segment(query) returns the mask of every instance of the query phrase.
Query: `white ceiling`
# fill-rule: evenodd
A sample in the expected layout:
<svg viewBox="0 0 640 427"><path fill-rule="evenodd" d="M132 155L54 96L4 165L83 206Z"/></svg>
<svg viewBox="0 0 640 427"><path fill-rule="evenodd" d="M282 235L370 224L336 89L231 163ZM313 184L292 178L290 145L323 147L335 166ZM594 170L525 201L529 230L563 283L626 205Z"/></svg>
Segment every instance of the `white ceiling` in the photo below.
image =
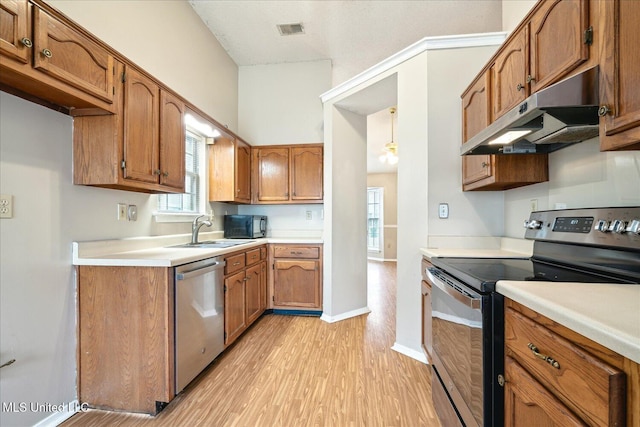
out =
<svg viewBox="0 0 640 427"><path fill-rule="evenodd" d="M237 65L242 66L322 60L332 60L332 81L334 86L346 81L399 51L426 37L433 36L476 33L500 31L502 27L502 0L245 0L188 0L191 5ZM305 33L300 35L281 36L277 28L277 24L288 24L302 23ZM380 151L390 133L388 129L379 137L370 138L380 141L381 146L369 149L374 152ZM361 106L370 113L394 105Z"/></svg>

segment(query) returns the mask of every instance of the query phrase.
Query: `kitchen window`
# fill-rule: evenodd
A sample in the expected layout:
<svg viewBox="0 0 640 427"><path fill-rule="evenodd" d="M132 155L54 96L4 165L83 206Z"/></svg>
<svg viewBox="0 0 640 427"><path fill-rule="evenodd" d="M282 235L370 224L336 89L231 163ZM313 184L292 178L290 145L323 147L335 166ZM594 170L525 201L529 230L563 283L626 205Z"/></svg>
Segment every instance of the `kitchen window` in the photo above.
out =
<svg viewBox="0 0 640 427"><path fill-rule="evenodd" d="M206 187L204 181L205 166L204 168L205 136L187 129L185 143L185 193L179 194L163 194L157 196L157 211L155 212L156 220L162 222L172 222L191 221L193 216L205 212L204 202L206 198L203 193Z"/></svg>
<svg viewBox="0 0 640 427"><path fill-rule="evenodd" d="M383 188L375 187L369 187L367 191L367 244L369 252L382 252L382 243L381 232L383 228L383 214L382 210L383 202Z"/></svg>

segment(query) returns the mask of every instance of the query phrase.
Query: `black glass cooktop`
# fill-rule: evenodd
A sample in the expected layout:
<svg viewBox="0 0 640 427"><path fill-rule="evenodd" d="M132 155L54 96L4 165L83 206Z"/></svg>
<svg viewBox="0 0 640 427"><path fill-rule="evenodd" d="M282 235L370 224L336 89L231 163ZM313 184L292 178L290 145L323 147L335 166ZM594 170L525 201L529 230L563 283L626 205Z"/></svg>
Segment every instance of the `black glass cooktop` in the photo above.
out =
<svg viewBox="0 0 640 427"><path fill-rule="evenodd" d="M518 259L488 258L432 258L431 261L434 266L438 267L457 279L481 292L489 292L494 291L496 282L500 280L521 281L545 281L568 282L601 283L633 283L623 278L591 272L565 266L560 266L526 258Z"/></svg>

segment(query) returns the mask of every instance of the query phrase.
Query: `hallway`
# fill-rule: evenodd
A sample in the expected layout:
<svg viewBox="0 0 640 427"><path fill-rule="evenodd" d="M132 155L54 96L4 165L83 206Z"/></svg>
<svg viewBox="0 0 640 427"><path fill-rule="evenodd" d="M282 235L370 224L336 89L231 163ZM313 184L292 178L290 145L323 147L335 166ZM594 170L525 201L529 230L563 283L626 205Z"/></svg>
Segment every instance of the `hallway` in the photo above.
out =
<svg viewBox="0 0 640 427"><path fill-rule="evenodd" d="M439 426L431 401L429 366L391 350L395 337L395 293L396 262L368 262L370 314L330 324L313 317L265 315L156 417L93 410L73 416L63 426L296 426Z"/></svg>

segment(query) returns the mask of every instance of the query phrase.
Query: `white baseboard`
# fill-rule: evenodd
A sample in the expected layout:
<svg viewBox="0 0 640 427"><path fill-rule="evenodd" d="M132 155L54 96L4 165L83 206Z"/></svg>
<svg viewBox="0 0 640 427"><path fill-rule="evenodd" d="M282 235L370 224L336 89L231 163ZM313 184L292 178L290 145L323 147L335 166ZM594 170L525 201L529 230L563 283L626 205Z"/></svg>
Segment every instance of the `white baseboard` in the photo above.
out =
<svg viewBox="0 0 640 427"><path fill-rule="evenodd" d="M82 410L81 406L77 400L76 400L64 405L60 405L61 407L59 411L53 413L44 419L33 425L33 427L54 427L58 426L67 420L78 412Z"/></svg>
<svg viewBox="0 0 640 427"><path fill-rule="evenodd" d="M359 309L350 311L336 316L330 316L323 313L320 318L322 320L328 323L333 323L350 318L359 316L361 315L370 313L372 311L368 307L364 307Z"/></svg>
<svg viewBox="0 0 640 427"><path fill-rule="evenodd" d="M393 346L392 345L392 350L396 351L423 363L428 364L428 361L423 351L417 351L411 348L402 345L395 342Z"/></svg>
<svg viewBox="0 0 640 427"><path fill-rule="evenodd" d="M392 259L380 258L370 257L370 255L367 259L372 261L389 262L397 262L397 259Z"/></svg>

